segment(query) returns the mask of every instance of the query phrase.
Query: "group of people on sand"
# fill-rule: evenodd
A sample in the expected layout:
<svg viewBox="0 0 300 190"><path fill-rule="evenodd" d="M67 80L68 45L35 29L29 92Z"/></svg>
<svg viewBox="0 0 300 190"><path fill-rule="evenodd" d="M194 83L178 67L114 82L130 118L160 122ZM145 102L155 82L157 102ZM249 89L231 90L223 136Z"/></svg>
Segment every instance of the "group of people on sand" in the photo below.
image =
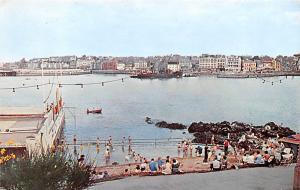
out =
<svg viewBox="0 0 300 190"><path fill-rule="evenodd" d="M181 172L179 169L180 163L175 158L171 159L168 155L165 159L163 159L160 157L159 156L156 160L153 158L149 161L146 159L144 159L142 163L136 163L136 166L133 172L130 167L126 168L125 167L124 174L125 176L139 174L154 174L152 175L161 174L167 175L181 173Z"/></svg>
<svg viewBox="0 0 300 190"><path fill-rule="evenodd" d="M126 165L121 166L119 176L144 175L161 175L159 174L168 175L181 173L184 171L188 171L186 167L186 163L191 162L195 162L202 163L205 171L216 171L225 170L229 168L235 168L253 166L272 166L279 163L286 154L283 150L287 148L275 138L260 143L258 149L248 149L240 148L236 146L232 146L233 143L228 139L224 140L223 144L217 144L193 145L190 140L183 140L177 144L178 155L182 154L183 160L179 159L182 163L181 165L177 159L168 157L164 158L159 157L156 159L153 158L149 160L141 155L132 150L131 145L132 140L128 136L128 140L124 137L122 141L122 146L125 146L125 142L128 141L128 155L125 156L125 161ZM110 136L107 144L106 151L112 151L112 140ZM194 152L196 157L202 157L199 159L192 156ZM105 176L109 176L107 172Z"/></svg>
<svg viewBox="0 0 300 190"><path fill-rule="evenodd" d="M183 159L191 159L191 161L201 163L201 162L213 171L225 170L229 168L235 168L253 166L273 166L281 162L281 161L285 155L284 149L287 148L275 138L260 143L258 149L247 149L236 147L231 145L235 143L232 143L229 138L224 140L223 144L214 144L214 140L212 136L212 144L198 145L193 144L189 139L180 141L177 145L178 157L183 157ZM179 173L187 169L175 158L171 159L169 155L165 158L159 157L156 159L153 158L149 160L147 158L136 152L132 148L132 140L129 135L128 139L124 137L121 141L121 145L123 150L128 146L128 153L125 157L125 163L128 165L124 165L123 172L119 174L126 176L143 174L148 175L164 174L167 175ZM113 143L111 135L106 142L104 155L108 165L113 149ZM100 148L100 139L97 137L97 148ZM194 156L202 158L200 160L193 158ZM78 160L82 163L83 158Z"/></svg>
<svg viewBox="0 0 300 190"><path fill-rule="evenodd" d="M246 165L250 165L269 166L279 165L283 159L287 156L285 150L286 148L283 143L277 143L279 142L275 140L277 139L269 139L263 143L260 150L252 150L244 153L242 157L242 163ZM293 156L292 152L290 155Z"/></svg>

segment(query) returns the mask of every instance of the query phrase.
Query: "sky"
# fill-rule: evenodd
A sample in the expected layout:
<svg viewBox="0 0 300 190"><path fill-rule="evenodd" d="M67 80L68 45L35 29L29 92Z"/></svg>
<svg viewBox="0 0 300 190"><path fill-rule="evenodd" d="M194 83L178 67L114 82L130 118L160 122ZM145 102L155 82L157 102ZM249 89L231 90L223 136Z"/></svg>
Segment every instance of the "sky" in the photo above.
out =
<svg viewBox="0 0 300 190"><path fill-rule="evenodd" d="M300 52L300 0L50 0L0 0L0 61L18 60L22 58L44 57L65 55L126 56L144 56L174 54L189 55L199 55L203 53L215 54L256 55L292 55Z"/></svg>

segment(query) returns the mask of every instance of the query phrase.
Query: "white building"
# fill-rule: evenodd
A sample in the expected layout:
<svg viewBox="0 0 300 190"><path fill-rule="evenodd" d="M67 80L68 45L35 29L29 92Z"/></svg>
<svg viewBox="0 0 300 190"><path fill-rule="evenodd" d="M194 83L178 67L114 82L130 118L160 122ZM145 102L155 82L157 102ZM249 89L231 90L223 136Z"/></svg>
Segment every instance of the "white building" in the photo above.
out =
<svg viewBox="0 0 300 190"><path fill-rule="evenodd" d="M179 64L182 71L187 72L191 71L192 69L193 64L193 60L189 57L184 57L186 58L182 58L179 60Z"/></svg>
<svg viewBox="0 0 300 190"><path fill-rule="evenodd" d="M147 70L148 68L148 63L144 61L138 61L140 62L135 62L134 65L134 70Z"/></svg>
<svg viewBox="0 0 300 190"><path fill-rule="evenodd" d="M231 56L227 56L226 58L225 67L225 71L232 72L240 72L242 67L241 61L241 57L232 55Z"/></svg>
<svg viewBox="0 0 300 190"><path fill-rule="evenodd" d="M117 63L117 70L125 70L125 63Z"/></svg>
<svg viewBox="0 0 300 190"><path fill-rule="evenodd" d="M257 63L249 59L244 59L242 62L242 68L243 72L255 72L257 67L256 64Z"/></svg>
<svg viewBox="0 0 300 190"><path fill-rule="evenodd" d="M48 65L49 63L49 58L33 58L35 59L30 59L28 63L28 68L31 69L41 69L42 65L43 65L44 70L45 69L49 67Z"/></svg>
<svg viewBox="0 0 300 190"><path fill-rule="evenodd" d="M181 70L180 67L180 66L179 62L168 62L167 66L167 70L171 72L177 72Z"/></svg>
<svg viewBox="0 0 300 190"><path fill-rule="evenodd" d="M199 69L205 71L209 70L212 71L224 70L225 66L226 58L224 55L202 55L199 59Z"/></svg>
<svg viewBox="0 0 300 190"><path fill-rule="evenodd" d="M92 68L92 64L93 66L96 62L96 58L92 56L83 56L77 59L76 68L85 69L90 69Z"/></svg>

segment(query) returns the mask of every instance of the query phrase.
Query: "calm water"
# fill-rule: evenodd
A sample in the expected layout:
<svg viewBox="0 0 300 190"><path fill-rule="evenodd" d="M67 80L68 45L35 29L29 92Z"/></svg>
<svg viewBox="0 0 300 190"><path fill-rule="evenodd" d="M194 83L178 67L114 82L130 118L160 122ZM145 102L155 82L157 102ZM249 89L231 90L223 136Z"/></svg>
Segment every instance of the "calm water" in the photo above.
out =
<svg viewBox="0 0 300 190"><path fill-rule="evenodd" d="M263 84L261 79L222 79L214 77L200 77L196 78L189 78L162 80L150 80L128 79L122 83L121 81L102 85L82 86L63 86L62 91L66 108L66 126L65 131L66 137L70 140L75 133L79 139L94 139L98 136L103 139L111 135L113 139L120 139L124 136L135 138L165 138L184 137L181 131L173 131L166 129L160 129L145 123L145 116L157 119L188 124L194 121L216 122L225 120L230 121L239 121L256 124L264 124L270 121L285 125L299 132L300 128L300 78L284 77L267 79L272 81L283 79L282 83L267 83ZM17 89L15 93L7 90L0 91L0 106L41 106L44 98L49 94L50 86L38 89ZM0 79L0 88L35 84L54 80L58 80L54 77L44 77L43 82L41 77L9 77ZM98 82L116 79L127 76L121 75L83 75L81 76L63 76L58 79L63 83L77 83ZM135 150L149 156L161 154L165 151L176 151L167 146L156 148L135 147ZM86 115L86 108L102 107L103 115ZM118 157L122 154L115 153Z"/></svg>

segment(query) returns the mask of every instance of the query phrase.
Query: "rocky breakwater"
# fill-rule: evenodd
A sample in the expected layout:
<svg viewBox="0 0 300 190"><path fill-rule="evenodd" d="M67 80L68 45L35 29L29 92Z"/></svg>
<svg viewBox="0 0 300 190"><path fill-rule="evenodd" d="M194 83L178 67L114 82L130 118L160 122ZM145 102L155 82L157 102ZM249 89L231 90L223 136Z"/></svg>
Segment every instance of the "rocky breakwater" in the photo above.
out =
<svg viewBox="0 0 300 190"><path fill-rule="evenodd" d="M168 123L164 121L159 121L161 122L158 122L154 125L160 128L176 129L185 129L188 127L182 124L176 123Z"/></svg>
<svg viewBox="0 0 300 190"><path fill-rule="evenodd" d="M283 127L278 125L273 122L266 123L265 125L256 126L236 121L232 122L225 121L216 123L194 122L188 127L182 124L176 123L172 123L168 124L165 120L160 122L156 123L156 126L163 128L176 129L184 129L188 128L188 132L193 134L194 138L192 142L205 144L206 143L210 144L212 141L216 144L223 144L224 140L229 137L232 146L236 146L240 148L244 148L246 150L256 148L260 146L262 142L267 140L269 138L276 138L286 137L297 133L294 131L287 127Z"/></svg>

